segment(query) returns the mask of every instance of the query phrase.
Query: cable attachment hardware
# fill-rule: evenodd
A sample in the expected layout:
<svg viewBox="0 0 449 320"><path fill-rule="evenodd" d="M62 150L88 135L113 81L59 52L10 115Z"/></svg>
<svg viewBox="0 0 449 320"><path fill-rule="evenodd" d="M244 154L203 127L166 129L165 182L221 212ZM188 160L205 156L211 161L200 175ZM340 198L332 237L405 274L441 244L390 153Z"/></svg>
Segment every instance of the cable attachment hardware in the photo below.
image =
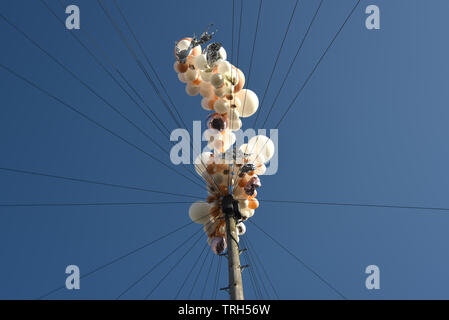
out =
<svg viewBox="0 0 449 320"><path fill-rule="evenodd" d="M233 216L236 220L238 220L242 219L242 216L240 212L239 204L238 200L235 200L232 195L225 195L222 200L222 212L227 215Z"/></svg>
<svg viewBox="0 0 449 320"><path fill-rule="evenodd" d="M244 270L250 266L249 264L245 264L247 265L240 266L241 272L243 272L243 270Z"/></svg>

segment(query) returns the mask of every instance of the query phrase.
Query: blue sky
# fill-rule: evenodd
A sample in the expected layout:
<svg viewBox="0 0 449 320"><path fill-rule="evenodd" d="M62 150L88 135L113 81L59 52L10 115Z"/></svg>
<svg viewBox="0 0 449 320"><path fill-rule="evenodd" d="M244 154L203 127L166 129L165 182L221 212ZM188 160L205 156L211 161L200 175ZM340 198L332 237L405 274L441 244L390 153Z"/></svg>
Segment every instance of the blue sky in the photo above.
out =
<svg viewBox="0 0 449 320"><path fill-rule="evenodd" d="M258 199L433 207L449 207L447 192L449 187L447 138L449 118L447 80L449 47L445 40L447 0L362 1L279 128L279 169L276 175L263 177ZM349 299L448 298L447 251L449 215L444 211L261 202L252 220L292 252ZM158 205L122 205L79 207L0 207L0 299L33 299L64 284L66 265L77 264L83 274L189 222L187 202ZM99 128L1 68L0 167L18 169L205 197L204 190ZM190 131L193 120L204 120L208 114L200 107L200 97L188 97L172 68L174 40L203 31L210 22L219 30L216 37L230 52L232 40L232 1L134 1L118 1ZM0 5L1 13L166 148L171 147L168 142L40 1L4 1ZM34 82L151 154L169 163L168 156L0 18L1 63ZM51 203L187 201L185 198L2 171L0 175L0 203L5 204ZM169 237L81 280L81 291L60 290L47 297L57 299L113 299L199 228L191 225ZM340 299L334 291L248 222L247 234L281 299ZM325 1L265 127L274 127L353 6L355 0ZM177 127L96 2L79 0L62 3L79 5L81 12L81 28L98 41L111 59L170 129ZM262 97L295 1L263 1L249 87ZM318 0L300 1L257 124L262 123L319 1ZM149 297L153 299L173 299L206 242L205 236ZM259 1L249 0L244 3L238 67L248 74ZM189 242L122 297L128 299L143 299L194 242ZM204 273L194 288L192 298L200 298L206 282L205 298L212 298L217 267L216 257L208 281ZM381 9L381 30L366 30L364 9L374 3ZM381 271L380 290L366 290L364 269L374 263ZM256 298L249 271L244 272L245 297ZM124 32L126 27L111 1L104 1ZM57 1L47 2L63 20L67 17ZM226 287L226 268L223 260L218 286ZM193 282L192 276L178 297L186 298ZM244 120L244 129L252 126L255 116ZM72 31L88 44L82 31ZM217 292L217 298L227 299L225 292ZM239 0L234 13L238 22ZM210 266L210 255L203 269ZM192 169L175 167L181 172Z"/></svg>

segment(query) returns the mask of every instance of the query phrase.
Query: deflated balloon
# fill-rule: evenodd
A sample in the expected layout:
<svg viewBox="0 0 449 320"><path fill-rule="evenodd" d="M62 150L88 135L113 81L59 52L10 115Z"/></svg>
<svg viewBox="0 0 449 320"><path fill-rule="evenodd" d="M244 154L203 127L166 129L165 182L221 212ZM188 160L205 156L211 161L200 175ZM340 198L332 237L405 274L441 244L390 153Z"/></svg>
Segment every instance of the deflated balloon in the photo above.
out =
<svg viewBox="0 0 449 320"><path fill-rule="evenodd" d="M189 216L192 221L199 224L204 224L208 222L209 220L209 214L210 206L208 203L201 201L197 201L192 204L189 209Z"/></svg>

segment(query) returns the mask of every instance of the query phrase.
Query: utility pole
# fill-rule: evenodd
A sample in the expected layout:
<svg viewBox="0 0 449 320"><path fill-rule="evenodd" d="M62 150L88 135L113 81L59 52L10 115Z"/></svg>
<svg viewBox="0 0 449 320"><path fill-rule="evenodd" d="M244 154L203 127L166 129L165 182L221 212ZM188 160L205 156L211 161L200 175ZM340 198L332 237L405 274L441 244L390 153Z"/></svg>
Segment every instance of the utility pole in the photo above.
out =
<svg viewBox="0 0 449 320"><path fill-rule="evenodd" d="M233 199L232 195L226 195L222 201L222 209L225 216L226 225L227 243L228 272L229 280L229 284L228 288L231 300L244 300L242 277L242 270L240 262L240 249L237 241L236 216L240 214L238 210L238 202Z"/></svg>

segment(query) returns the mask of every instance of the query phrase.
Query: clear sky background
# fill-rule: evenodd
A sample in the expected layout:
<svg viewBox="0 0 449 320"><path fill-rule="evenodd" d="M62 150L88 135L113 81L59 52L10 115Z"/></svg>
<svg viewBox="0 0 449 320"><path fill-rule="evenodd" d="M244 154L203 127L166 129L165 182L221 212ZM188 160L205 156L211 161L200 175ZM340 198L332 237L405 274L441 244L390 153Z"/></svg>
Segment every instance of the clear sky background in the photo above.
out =
<svg viewBox="0 0 449 320"><path fill-rule="evenodd" d="M447 19L449 4L446 0L362 0L358 7L279 128L279 170L276 175L263 177L258 199L434 207L448 207L449 113ZM272 287L263 275L262 264L281 299L341 299L320 277L349 299L448 298L448 211L261 202L252 220L315 271L315 275L248 222L246 236L260 260L254 276L262 275L267 290L261 287L262 298L275 298ZM155 205L72 206L57 207L0 207L0 299L34 299L64 284L66 265L79 265L82 275L189 222L187 202ZM116 138L9 73L0 68L0 168L10 168L205 197L203 189ZM173 41L202 31L212 22L218 30L215 40L222 42L232 59L232 1L122 1L118 2L190 130L193 120L204 120L208 114L200 107L200 97L188 97L173 68ZM95 51L82 31L69 31L38 1L7 0L0 3L0 12L167 149L171 145L68 32L72 32ZM169 165L169 157L9 25L0 18L1 62ZM0 204L191 201L186 198L16 173L0 170ZM194 242L188 242L121 298L142 299L153 290L150 299L173 299L192 266L197 264L178 297L186 299L202 264L204 270L193 288L192 298L227 298L225 292L213 290L227 285L227 270L223 259L216 286L218 258L214 258L210 276L206 279L212 256L196 261L206 241L205 235L182 261L178 261ZM238 67L246 73L250 88L262 97L295 2L263 0L250 80L248 74L259 0L244 0ZM46 297L57 299L114 299L200 227L194 224L81 280L81 291L60 290ZM274 127L353 6L356 0L325 0L315 22L265 127ZM65 5L77 4L81 11L81 29L91 34L170 130L177 127L95 0L62 1ZM300 0L256 128L262 123L318 4L318 0ZM365 29L365 8L374 3L381 9L381 30ZM380 290L365 289L365 267L372 264L380 266ZM246 298L256 299L263 279L251 280L252 271L243 271ZM111 0L104 2L135 49L137 49ZM236 0L234 60L236 64L240 0ZM47 2L62 20L67 17L57 0ZM252 127L255 116L243 120L244 128ZM158 285L174 264L176 268ZM175 169L186 174L188 167Z"/></svg>

